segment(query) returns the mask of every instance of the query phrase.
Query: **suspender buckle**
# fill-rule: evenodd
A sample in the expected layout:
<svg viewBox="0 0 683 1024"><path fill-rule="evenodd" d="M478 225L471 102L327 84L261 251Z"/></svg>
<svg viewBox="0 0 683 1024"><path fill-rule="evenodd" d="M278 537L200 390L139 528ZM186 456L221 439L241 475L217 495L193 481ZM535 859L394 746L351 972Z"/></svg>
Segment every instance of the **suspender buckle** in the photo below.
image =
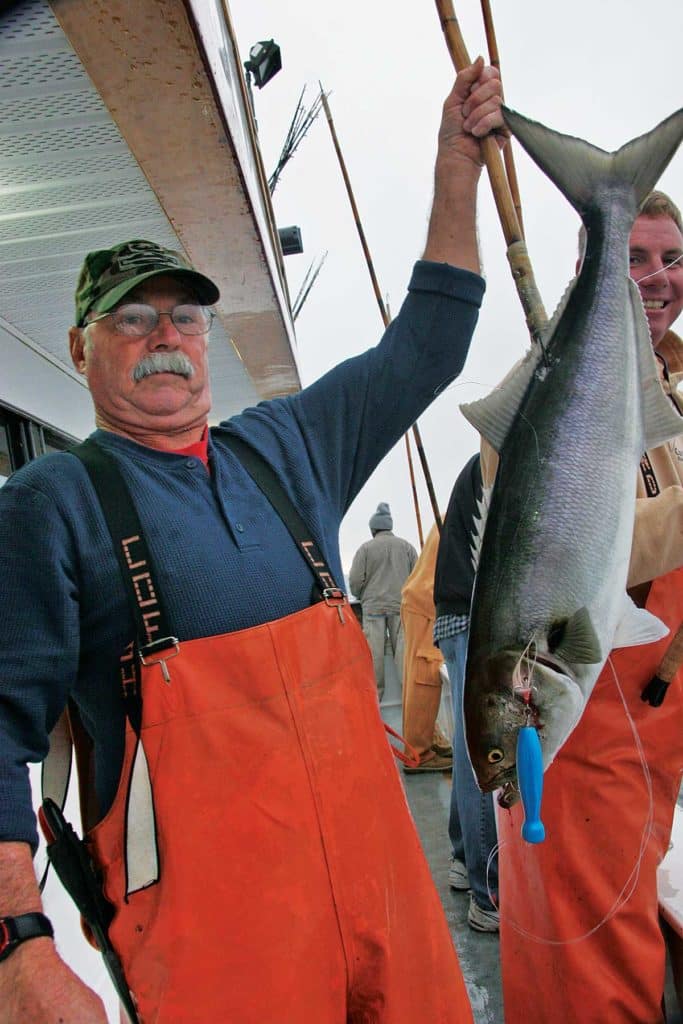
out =
<svg viewBox="0 0 683 1024"><path fill-rule="evenodd" d="M345 623L345 618L343 612L343 605L347 603L346 595L342 589L337 587L327 587L322 592L322 596L326 604L331 607L336 607L341 624Z"/></svg>
<svg viewBox="0 0 683 1024"><path fill-rule="evenodd" d="M139 649L139 655L141 664L147 666L158 664L160 665L164 681L169 685L171 680L166 661L178 655L180 650L179 640L175 637L166 637L152 642ZM160 656L155 657L158 651Z"/></svg>

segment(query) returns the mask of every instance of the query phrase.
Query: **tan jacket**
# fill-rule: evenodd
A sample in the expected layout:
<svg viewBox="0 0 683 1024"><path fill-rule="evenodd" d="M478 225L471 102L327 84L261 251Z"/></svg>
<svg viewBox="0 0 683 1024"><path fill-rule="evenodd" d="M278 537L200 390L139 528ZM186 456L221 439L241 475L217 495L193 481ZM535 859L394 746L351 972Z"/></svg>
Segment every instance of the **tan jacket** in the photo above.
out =
<svg viewBox="0 0 683 1024"><path fill-rule="evenodd" d="M682 432L675 439L646 453L652 473L649 487L654 493L649 495L642 470L638 471L636 510L633 543L628 580L629 588L652 580L683 565L683 419ZM663 388L683 416L683 341L670 330L658 345L657 352L663 362L661 367ZM490 486L495 478L498 462L497 453L482 439L481 452L481 466L484 486Z"/></svg>
<svg viewBox="0 0 683 1024"><path fill-rule="evenodd" d="M628 582L630 587L656 578L683 565L683 420L681 433L674 439L646 453L652 472L647 486L642 470L638 474L635 528ZM677 390L679 383L683 389L683 341L670 330L658 346L657 353L662 359L662 387L670 397L683 416L683 390Z"/></svg>
<svg viewBox="0 0 683 1024"><path fill-rule="evenodd" d="M423 548L411 573L402 589L401 613L405 636L404 681L404 726L410 718L409 707L414 710L414 702L406 703L408 691L412 682L420 682L427 685L440 686L438 667L444 660L440 650L434 645L432 636L436 613L433 596L435 571L440 537L438 529L435 523L428 534Z"/></svg>
<svg viewBox="0 0 683 1024"><path fill-rule="evenodd" d="M426 618L435 620L435 608L433 596L435 571L440 537L437 527L433 525L427 536L424 546L410 575L403 586L402 593L402 607L422 615Z"/></svg>

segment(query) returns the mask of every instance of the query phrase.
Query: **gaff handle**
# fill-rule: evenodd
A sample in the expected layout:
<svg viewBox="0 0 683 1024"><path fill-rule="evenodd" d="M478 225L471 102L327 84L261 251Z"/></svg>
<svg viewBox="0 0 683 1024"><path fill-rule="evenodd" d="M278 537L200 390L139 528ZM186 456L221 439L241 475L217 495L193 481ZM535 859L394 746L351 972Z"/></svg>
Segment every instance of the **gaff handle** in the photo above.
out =
<svg viewBox="0 0 683 1024"><path fill-rule="evenodd" d="M545 837L545 829L540 817L540 813L543 785L543 767L541 747L537 731L533 726L525 726L520 728L517 741L517 768L518 782L525 815L525 820L522 827L522 838L530 843L541 843Z"/></svg>

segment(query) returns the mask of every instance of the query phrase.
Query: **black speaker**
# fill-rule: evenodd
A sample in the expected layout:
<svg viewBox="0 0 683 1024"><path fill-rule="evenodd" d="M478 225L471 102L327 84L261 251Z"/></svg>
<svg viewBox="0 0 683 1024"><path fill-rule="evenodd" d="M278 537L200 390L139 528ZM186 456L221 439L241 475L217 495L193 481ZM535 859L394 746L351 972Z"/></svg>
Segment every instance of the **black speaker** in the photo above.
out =
<svg viewBox="0 0 683 1024"><path fill-rule="evenodd" d="M303 246L300 228L296 226L289 226L289 227L278 229L278 233L283 254L284 255L298 254L303 252Z"/></svg>

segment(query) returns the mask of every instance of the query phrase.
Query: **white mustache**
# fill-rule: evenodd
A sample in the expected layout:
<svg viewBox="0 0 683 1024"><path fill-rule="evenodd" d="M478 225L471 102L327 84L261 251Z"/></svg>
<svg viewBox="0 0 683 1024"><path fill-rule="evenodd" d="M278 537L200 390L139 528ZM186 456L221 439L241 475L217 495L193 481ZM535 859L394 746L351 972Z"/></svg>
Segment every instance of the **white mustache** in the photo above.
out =
<svg viewBox="0 0 683 1024"><path fill-rule="evenodd" d="M188 379L194 375L195 369L188 357L182 352L154 353L144 357L133 369L132 376L134 382L138 382L153 374L169 372L180 375Z"/></svg>

